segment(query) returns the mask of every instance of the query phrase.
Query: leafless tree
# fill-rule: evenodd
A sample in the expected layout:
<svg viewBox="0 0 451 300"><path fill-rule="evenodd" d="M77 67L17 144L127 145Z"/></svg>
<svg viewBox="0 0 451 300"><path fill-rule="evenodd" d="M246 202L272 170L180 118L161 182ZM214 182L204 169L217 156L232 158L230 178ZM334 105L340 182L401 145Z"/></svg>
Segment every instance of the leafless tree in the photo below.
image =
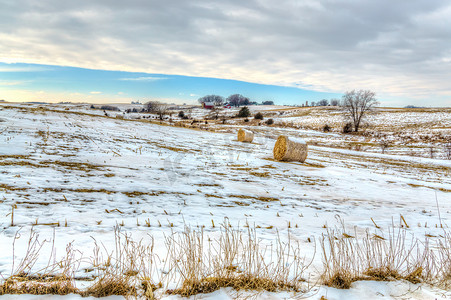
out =
<svg viewBox="0 0 451 300"><path fill-rule="evenodd" d="M249 105L250 103L250 99L240 94L232 94L234 95L230 95L227 99L227 101L230 105L235 106L245 105Z"/></svg>
<svg viewBox="0 0 451 300"><path fill-rule="evenodd" d="M268 100L267 101L263 101L262 104L263 105L274 105L274 101Z"/></svg>
<svg viewBox="0 0 451 300"><path fill-rule="evenodd" d="M323 99L318 102L318 106L327 106L329 105L329 101L327 99Z"/></svg>
<svg viewBox="0 0 451 300"><path fill-rule="evenodd" d="M200 103L209 102L213 102L215 106L222 106L224 103L224 97L217 95L207 95L198 99L198 100Z"/></svg>
<svg viewBox="0 0 451 300"><path fill-rule="evenodd" d="M151 113L157 114L158 115L160 120L163 120L164 114L165 116L168 112L169 106L168 104L157 101L150 101L145 104L145 106L146 110Z"/></svg>
<svg viewBox="0 0 451 300"><path fill-rule="evenodd" d="M333 106L338 106L340 102L340 100L335 98L334 98L330 100L330 105Z"/></svg>
<svg viewBox="0 0 451 300"><path fill-rule="evenodd" d="M215 120L219 119L220 116L223 111L223 109L219 107L215 107L211 109L209 114L208 114L206 118L211 120L215 119Z"/></svg>
<svg viewBox="0 0 451 300"><path fill-rule="evenodd" d="M374 108L378 103L375 97L375 92L368 90L361 90L357 91L353 90L345 93L342 98L342 105L345 113L347 117L351 119L354 127L354 131L357 132L363 119L367 112Z"/></svg>
<svg viewBox="0 0 451 300"><path fill-rule="evenodd" d="M385 154L386 149L390 147L391 145L391 144L388 140L384 139L379 142L380 149L381 147L382 154Z"/></svg>

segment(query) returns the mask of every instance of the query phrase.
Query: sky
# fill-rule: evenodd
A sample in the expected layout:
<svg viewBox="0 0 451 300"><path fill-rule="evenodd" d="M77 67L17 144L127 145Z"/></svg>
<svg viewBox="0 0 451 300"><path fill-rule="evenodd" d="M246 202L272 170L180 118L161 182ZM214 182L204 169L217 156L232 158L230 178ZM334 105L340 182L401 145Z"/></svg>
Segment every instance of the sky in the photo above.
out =
<svg viewBox="0 0 451 300"><path fill-rule="evenodd" d="M451 106L451 2L447 0L358 0L283 0L225 0L221 1L199 0L131 0L127 1L97 0L62 1L58 0L0 0L0 99L15 101L53 99L72 101L112 102L129 101L137 98L156 99L172 102L194 102L198 97L211 93L227 96L233 93L240 93L257 101L272 100L279 104L299 104L309 100L340 97L344 92L355 89L374 90L381 104L388 106L416 105L421 106Z"/></svg>
<svg viewBox="0 0 451 300"><path fill-rule="evenodd" d="M307 101L311 102L323 99L340 98L341 94L311 91L292 87L257 84L234 80L174 75L116 71L96 70L80 68L30 64L8 64L0 63L0 98L9 101L72 102L105 103L130 103L131 101L144 103L151 100L180 104L194 104L200 97L211 94L221 95L226 98L230 95L240 93L257 102L270 101L283 105L303 104Z"/></svg>

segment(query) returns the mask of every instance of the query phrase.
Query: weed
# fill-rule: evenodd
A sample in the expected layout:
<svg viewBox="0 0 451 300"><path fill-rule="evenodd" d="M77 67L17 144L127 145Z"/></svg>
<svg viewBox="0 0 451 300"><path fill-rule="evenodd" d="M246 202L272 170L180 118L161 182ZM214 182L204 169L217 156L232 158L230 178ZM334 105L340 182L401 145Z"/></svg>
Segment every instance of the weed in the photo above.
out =
<svg viewBox="0 0 451 300"><path fill-rule="evenodd" d="M339 230L333 230L327 229L327 234L322 237L321 244L323 256L324 271L322 275L322 280L325 285L337 288L347 289L351 286L352 282L360 280L370 280L387 281L403 279L415 283L421 282L426 278L430 278L432 273L432 267L430 260L432 259L428 241L421 243L416 239L412 238L409 243L406 234L406 229L400 228L397 232L392 225L386 238L376 234L370 234L367 230L363 237L359 237L356 232L354 236L347 235L343 229Z"/></svg>
<svg viewBox="0 0 451 300"><path fill-rule="evenodd" d="M300 245L296 243L292 244L291 238L287 243L282 243L278 237L275 245L262 246L254 229L249 228L245 233L231 228L227 222L222 225L221 235L217 240L206 242L203 230L197 231L186 228L185 232L177 236L171 235L166 242L169 246L172 263L171 269L177 270L182 280L181 287L174 290L168 290L167 294L179 294L185 297L201 293L209 293L223 287L231 287L237 290L247 289L272 291L285 290L300 292L304 290L302 284L303 280L301 276L306 267L300 255ZM275 256L272 262L265 261L265 256L267 252Z"/></svg>

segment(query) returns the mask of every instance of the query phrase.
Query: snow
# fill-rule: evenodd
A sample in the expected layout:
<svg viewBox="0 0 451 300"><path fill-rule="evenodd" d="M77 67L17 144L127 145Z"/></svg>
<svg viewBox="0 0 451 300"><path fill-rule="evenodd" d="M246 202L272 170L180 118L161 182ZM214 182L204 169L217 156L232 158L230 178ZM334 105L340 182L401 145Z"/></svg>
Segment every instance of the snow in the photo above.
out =
<svg viewBox="0 0 451 300"><path fill-rule="evenodd" d="M333 138L329 140L311 132L312 142L327 146L338 147L358 147L361 151L380 152L382 143L389 147L385 151L395 154L429 157L446 158L445 150L451 139L451 109L447 108L425 109L403 109L379 108L364 116L360 129L365 133L359 136L352 135L328 136ZM277 126L319 131L323 130L326 123L330 128L330 132L340 132L345 124L349 120L344 117L342 109L332 107L296 108L288 111L280 111L278 116L272 116Z"/></svg>
<svg viewBox="0 0 451 300"><path fill-rule="evenodd" d="M0 213L3 217L0 222L0 273L6 278L11 271L14 239L16 244L16 259L23 255L31 227L44 239L55 237L55 251L57 257L64 255L66 245L72 242L75 248L86 254L92 253L94 239L107 247L114 247L113 227L119 223L123 232L130 232L134 238L148 240L151 233L157 241L156 252L164 252L163 235L183 231L186 225L196 228L204 227L206 234L213 237L218 234L219 226L212 227L212 222L222 224L226 218L234 226L255 225L262 243L271 243L279 231L282 237L289 231L303 246L307 257L314 257L310 272L322 269L321 258L314 246L326 229L346 223L346 228L362 231L366 229L375 230L372 219L382 228L401 225L401 214L410 225L409 232L418 237L428 234L439 236L439 211L443 222L451 218L451 164L445 160L373 153L309 145L309 154L305 164L272 161L272 151L277 135L282 134L304 138L310 144L313 136L323 139L342 139L338 133L326 133L269 127L250 127L257 134L252 144L237 142L236 137L237 126L230 126L232 133L211 132L151 124L147 122L92 116L88 106L79 107L80 114L31 109L38 105L16 105L12 107L4 104L0 114ZM316 294L308 295L309 299L320 299L322 294L328 299L392 299L403 296L413 299L439 299L444 291L426 285L416 286L403 282L367 282L355 282L350 290L338 290L320 286ZM223 289L210 295L204 295L205 299L230 299L231 290ZM285 293L261 293L257 299L282 299L292 297ZM53 299L58 296L27 296L21 298ZM10 226L10 214L15 203L14 226ZM48 260L48 256L37 262L36 267L45 266ZM259 201L259 197L274 198L278 201ZM44 253L52 253L50 244L43 248ZM34 225L60 222L60 226ZM8 295L0 298L9 299L17 297ZM79 297L67 295L64 299ZM144 226L147 220L152 227ZM178 299L175 295L166 299Z"/></svg>

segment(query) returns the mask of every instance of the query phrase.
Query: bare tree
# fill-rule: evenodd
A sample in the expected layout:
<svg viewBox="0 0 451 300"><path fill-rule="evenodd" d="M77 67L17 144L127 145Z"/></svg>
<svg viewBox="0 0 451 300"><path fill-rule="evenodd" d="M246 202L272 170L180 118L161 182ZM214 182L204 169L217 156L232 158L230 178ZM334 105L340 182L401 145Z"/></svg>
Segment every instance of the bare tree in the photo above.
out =
<svg viewBox="0 0 451 300"><path fill-rule="evenodd" d="M215 106L222 106L224 103L224 97L217 95L207 95L198 99L199 102L202 103L209 102L213 102Z"/></svg>
<svg viewBox="0 0 451 300"><path fill-rule="evenodd" d="M386 149L390 147L391 145L391 144L388 140L384 139L382 139L379 143L380 149L381 147L382 154L385 154Z"/></svg>
<svg viewBox="0 0 451 300"><path fill-rule="evenodd" d="M327 99L323 99L318 102L318 106L327 106L329 105L329 101Z"/></svg>
<svg viewBox="0 0 451 300"><path fill-rule="evenodd" d="M236 106L245 105L249 105L250 101L249 98L246 97L240 94L232 94L234 95L230 95L227 99L227 102L231 105Z"/></svg>
<svg viewBox="0 0 451 300"><path fill-rule="evenodd" d="M375 97L375 92L368 90L361 90L357 91L353 90L345 93L342 98L342 104L344 111L348 118L350 118L352 122L354 127L354 131L357 132L363 119L367 112L371 110L374 106L379 105Z"/></svg>
<svg viewBox="0 0 451 300"><path fill-rule="evenodd" d="M222 112L223 110L223 109L218 107L214 107L208 115L207 118L210 119L215 119L217 120Z"/></svg>
<svg viewBox="0 0 451 300"><path fill-rule="evenodd" d="M330 100L330 105L333 106L338 106L340 101L339 100L339 99L334 98Z"/></svg>
<svg viewBox="0 0 451 300"><path fill-rule="evenodd" d="M147 112L153 113L158 115L160 120L163 120L164 115L166 115L168 111L169 107L169 105L168 104L157 101L150 101L146 103L145 106Z"/></svg>
<svg viewBox="0 0 451 300"><path fill-rule="evenodd" d="M263 101L262 104L263 105L274 105L274 101L268 100L267 101Z"/></svg>

